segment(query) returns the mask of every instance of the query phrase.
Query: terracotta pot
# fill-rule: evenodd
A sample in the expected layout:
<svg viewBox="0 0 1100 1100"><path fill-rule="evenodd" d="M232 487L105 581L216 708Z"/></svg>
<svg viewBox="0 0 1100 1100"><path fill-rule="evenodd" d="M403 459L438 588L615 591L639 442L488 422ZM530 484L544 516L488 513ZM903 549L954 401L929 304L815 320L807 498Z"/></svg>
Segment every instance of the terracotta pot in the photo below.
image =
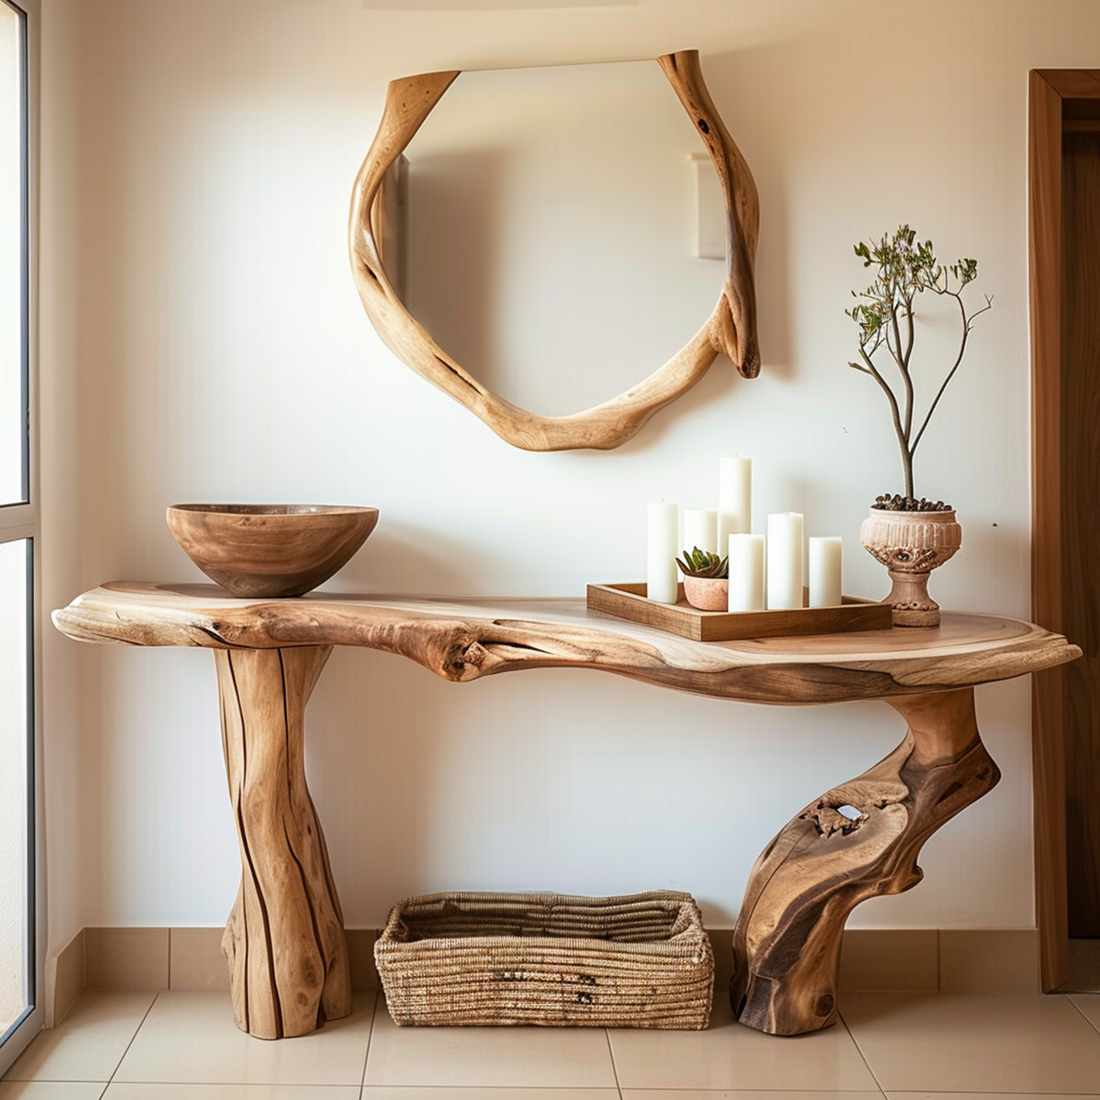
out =
<svg viewBox="0 0 1100 1100"><path fill-rule="evenodd" d="M927 589L929 573L952 557L962 544L962 530L953 510L926 512L906 512L872 508L861 526L860 540L865 549L886 566L894 587L885 602L892 604L894 626L937 626L940 621L940 607L929 595Z"/></svg>
<svg viewBox="0 0 1100 1100"><path fill-rule="evenodd" d="M708 578L684 576L684 593L688 603L700 610L717 611L726 611L728 607L728 578Z"/></svg>

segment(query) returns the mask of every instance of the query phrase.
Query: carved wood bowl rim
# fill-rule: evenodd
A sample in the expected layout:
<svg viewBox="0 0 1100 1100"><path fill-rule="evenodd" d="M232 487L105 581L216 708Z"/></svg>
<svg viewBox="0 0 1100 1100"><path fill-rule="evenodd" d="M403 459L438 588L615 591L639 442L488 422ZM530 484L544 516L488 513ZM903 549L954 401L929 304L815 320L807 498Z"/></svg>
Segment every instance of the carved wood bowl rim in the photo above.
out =
<svg viewBox="0 0 1100 1100"><path fill-rule="evenodd" d="M170 505L166 511L166 523L181 549L201 571L237 598L283 598L303 595L332 577L359 550L376 526L379 514L377 507L360 505L187 503Z"/></svg>
<svg viewBox="0 0 1100 1100"><path fill-rule="evenodd" d="M427 73L391 80L377 134L355 179L349 223L349 251L354 281L368 317L383 341L399 359L475 414L505 441L525 450L548 451L583 448L612 449L633 436L653 414L698 383L720 352L727 355L745 379L759 375L754 268L759 223L759 200L751 171L719 116L703 80L697 49L664 54L656 59L708 150L722 189L726 211L726 271L720 296L711 314L685 347L651 374L617 397L569 416L543 416L524 409L493 393L445 352L405 306L386 271L381 243L384 220L383 187L387 174L461 70Z"/></svg>

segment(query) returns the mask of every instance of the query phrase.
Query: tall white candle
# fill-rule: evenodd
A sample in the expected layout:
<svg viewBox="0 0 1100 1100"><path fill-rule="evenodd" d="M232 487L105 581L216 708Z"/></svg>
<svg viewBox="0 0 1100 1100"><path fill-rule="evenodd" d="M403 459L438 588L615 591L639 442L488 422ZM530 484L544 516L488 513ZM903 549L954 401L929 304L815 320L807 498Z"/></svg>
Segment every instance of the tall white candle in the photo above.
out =
<svg viewBox="0 0 1100 1100"><path fill-rule="evenodd" d="M724 548L728 546L728 535L735 533L747 533L751 531L751 479L752 459L736 457L720 458L718 516L718 546Z"/></svg>
<svg viewBox="0 0 1100 1100"><path fill-rule="evenodd" d="M801 608L803 604L803 517L801 513L786 512L768 515L767 554L767 609L784 609Z"/></svg>
<svg viewBox="0 0 1100 1100"><path fill-rule="evenodd" d="M728 598L728 611L735 612L763 610L765 605L765 536L746 533L729 534L727 542L729 565Z"/></svg>
<svg viewBox="0 0 1100 1100"><path fill-rule="evenodd" d="M689 554L695 547L711 553L717 553L718 544L717 535L717 511L713 509L683 509L683 530L680 549Z"/></svg>
<svg viewBox="0 0 1100 1100"><path fill-rule="evenodd" d="M842 600L842 541L840 537L809 537L808 542L808 580L809 594L808 607L829 607L841 605Z"/></svg>
<svg viewBox="0 0 1100 1100"><path fill-rule="evenodd" d="M678 595L676 558L677 550L678 506L674 504L650 503L647 510L647 595L649 599L665 603L676 604Z"/></svg>

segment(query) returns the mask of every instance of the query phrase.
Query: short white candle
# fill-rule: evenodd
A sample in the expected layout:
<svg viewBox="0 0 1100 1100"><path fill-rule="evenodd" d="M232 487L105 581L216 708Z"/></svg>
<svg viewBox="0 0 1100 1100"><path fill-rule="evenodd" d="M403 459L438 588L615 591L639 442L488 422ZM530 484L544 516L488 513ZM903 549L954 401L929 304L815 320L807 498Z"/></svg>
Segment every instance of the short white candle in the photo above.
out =
<svg viewBox="0 0 1100 1100"><path fill-rule="evenodd" d="M767 552L767 609L793 609L803 607L803 538L804 522L802 513L787 512L768 515Z"/></svg>
<svg viewBox="0 0 1100 1100"><path fill-rule="evenodd" d="M720 458L718 516L718 547L726 548L729 535L735 533L747 533L751 531L751 479L752 459L736 457Z"/></svg>
<svg viewBox="0 0 1100 1100"><path fill-rule="evenodd" d="M826 607L839 606L842 601L842 541L840 537L829 536L825 537L809 537L808 542L808 580L809 594L808 607Z"/></svg>
<svg viewBox="0 0 1100 1100"><path fill-rule="evenodd" d="M764 610L765 590L765 541L763 535L744 533L729 534L727 542L729 567L728 596L728 611L733 612Z"/></svg>
<svg viewBox="0 0 1100 1100"><path fill-rule="evenodd" d="M718 544L717 537L717 511L713 509L683 509L683 531L680 549L689 554L695 547L711 553L717 553Z"/></svg>
<svg viewBox="0 0 1100 1100"><path fill-rule="evenodd" d="M647 595L649 599L664 603L675 604L678 598L677 567L675 561L677 550L678 505L674 504L650 503L647 510Z"/></svg>

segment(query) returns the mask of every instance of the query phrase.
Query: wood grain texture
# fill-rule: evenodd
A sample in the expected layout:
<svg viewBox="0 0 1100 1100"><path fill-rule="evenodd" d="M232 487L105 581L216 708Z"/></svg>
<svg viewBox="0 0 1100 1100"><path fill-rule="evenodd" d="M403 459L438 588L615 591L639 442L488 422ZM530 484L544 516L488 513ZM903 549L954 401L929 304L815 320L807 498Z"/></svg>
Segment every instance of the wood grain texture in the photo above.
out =
<svg viewBox="0 0 1100 1100"><path fill-rule="evenodd" d="M252 1034L273 1038L311 1031L321 1020L348 1012L349 978L340 911L318 822L306 789L302 761L302 714L310 692L333 644L366 647L404 655L452 682L539 666L592 668L675 689L747 701L793 704L883 698L908 718L909 732L901 748L858 780L831 791L792 822L762 856L750 881L735 939L737 969L732 996L743 1022L767 1031L793 1035L834 1021L840 940L847 913L866 896L905 889L919 880L915 859L929 833L996 782L997 771L977 739L971 685L1051 667L1080 655L1065 639L1026 622L992 616L946 614L940 627L702 643L588 610L581 599L434 599L321 594L294 600L233 600L211 586L117 583L96 588L52 616L58 629L79 640L141 645L186 645L216 650L228 774L241 843L242 885L224 937L238 1024ZM858 820L854 826L842 810L855 806Z"/></svg>
<svg viewBox="0 0 1100 1100"><path fill-rule="evenodd" d="M288 597L301 595L326 581L351 559L377 524L379 509L359 506L185 504L167 508L167 524L180 547L204 573L236 597Z"/></svg>
<svg viewBox="0 0 1100 1100"><path fill-rule="evenodd" d="M711 344L718 351L724 352L745 378L755 377L761 368L757 333L754 265L759 233L759 197L751 171L714 105L702 75L698 51L691 50L662 55L657 60L697 130L712 159L723 195L727 214L726 276L719 304L712 316Z"/></svg>
<svg viewBox="0 0 1100 1100"><path fill-rule="evenodd" d="M932 692L1008 678L1070 661L1081 652L1060 637L1032 624L1002 617L945 613L942 626L917 632L903 629L710 643L696 642L639 624L588 612L582 599L430 599L396 596L363 597L319 592L290 601L234 600L212 586L117 582L92 590L52 616L59 630L80 640L142 645L193 645L217 648L272 648L301 645L351 645L402 654L448 680L463 682L498 673L538 667L584 667L611 672L648 683L706 695L768 703L817 703Z"/></svg>
<svg viewBox="0 0 1100 1100"><path fill-rule="evenodd" d="M1073 938L1100 938L1100 588L1096 576L1097 551L1100 546L1100 435L1100 321L1096 309L1100 298L1100 133L1077 133L1063 135L1063 259L1061 380L1063 444L1062 499L1062 572L1064 629L1080 643L1085 656L1065 671L1063 712L1066 789L1067 866L1073 869L1067 880L1068 935Z"/></svg>
<svg viewBox="0 0 1100 1100"><path fill-rule="evenodd" d="M695 640L708 642L748 638L779 637L871 629L885 629L891 626L892 614L889 604L846 597L842 606L746 612L710 611L700 610L686 602L683 582L679 587L679 603L672 605L646 599L646 583L626 583L611 585L588 585L586 602L588 609L637 622Z"/></svg>
<svg viewBox="0 0 1100 1100"><path fill-rule="evenodd" d="M697 51L683 51L657 59L709 150L725 196L727 211L727 271L720 297L710 317L679 353L624 394L571 416L547 417L529 412L496 395L450 357L406 308L385 266L380 243L384 217L382 187L387 173L459 72L430 73L391 82L379 130L355 181L349 223L349 250L354 281L368 317L385 343L403 362L466 407L510 444L527 450L546 451L581 448L611 449L633 436L653 414L698 383L720 352L728 355L745 378L756 377L760 367L756 319L754 264L759 218L758 196L751 172L715 110L702 78Z"/></svg>
<svg viewBox="0 0 1100 1100"><path fill-rule="evenodd" d="M1063 116L1077 106L1092 114L1100 97L1100 70L1036 70L1029 77L1029 284L1032 373L1033 476L1032 485L1032 571L1033 617L1058 631L1065 631L1063 582L1062 317L1063 272L1062 157ZM1053 989L1064 981L1068 971L1064 721L1065 675L1057 667L1036 677L1033 696L1036 877L1036 908L1040 938L1042 988Z"/></svg>
<svg viewBox="0 0 1100 1100"><path fill-rule="evenodd" d="M1032 393L1032 539L1031 572L1033 618L1063 631L1061 568L1061 391L1060 379L1061 197L1061 98L1042 73L1032 71L1029 80L1029 287ZM1068 975L1066 884L1066 850L1063 705L1064 670L1056 668L1035 676L1032 698L1036 899L1036 918L1040 936L1040 971L1042 987L1046 992L1059 986Z"/></svg>
<svg viewBox="0 0 1100 1100"><path fill-rule="evenodd" d="M1032 71L1032 76L1043 80L1060 100L1087 99L1100 99L1100 70L1090 69L1042 69Z"/></svg>
<svg viewBox="0 0 1100 1100"><path fill-rule="evenodd" d="M342 917L323 834L305 781L303 727L305 705L332 648L324 645L285 649L215 651L228 784L239 840L243 876L222 942L229 969L236 1026L258 1038L273 1039L309 1034L328 1020L347 1016L351 1010L351 981Z"/></svg>
<svg viewBox="0 0 1100 1100"><path fill-rule="evenodd" d="M765 849L750 877L734 934L734 976L731 983L731 1003L741 1023L772 1034L795 1035L828 1027L838 1019L837 976L844 923L852 909L867 898L909 890L924 876L916 862L921 848L933 831L996 785L1000 773L980 741L975 720L972 688L957 691L889 700L910 724L906 737L894 752L856 779L832 789L797 815Z"/></svg>

